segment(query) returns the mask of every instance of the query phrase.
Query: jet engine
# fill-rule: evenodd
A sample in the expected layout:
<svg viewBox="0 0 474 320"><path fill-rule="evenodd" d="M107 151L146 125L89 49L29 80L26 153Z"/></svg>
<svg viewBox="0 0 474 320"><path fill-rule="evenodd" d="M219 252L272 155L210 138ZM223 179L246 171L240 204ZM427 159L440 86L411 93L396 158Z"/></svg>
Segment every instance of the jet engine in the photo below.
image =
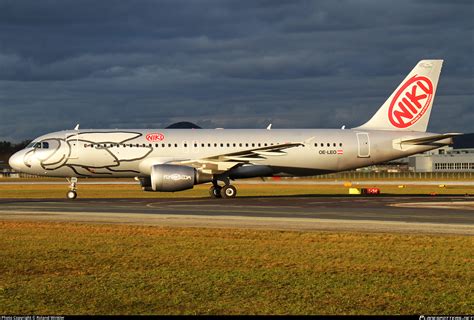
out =
<svg viewBox="0 0 474 320"><path fill-rule="evenodd" d="M150 177L140 179L143 190L148 191L174 192L193 188L194 184L200 184L212 181L212 175L208 174L203 174L194 168L186 166L165 164L158 165L152 165Z"/></svg>

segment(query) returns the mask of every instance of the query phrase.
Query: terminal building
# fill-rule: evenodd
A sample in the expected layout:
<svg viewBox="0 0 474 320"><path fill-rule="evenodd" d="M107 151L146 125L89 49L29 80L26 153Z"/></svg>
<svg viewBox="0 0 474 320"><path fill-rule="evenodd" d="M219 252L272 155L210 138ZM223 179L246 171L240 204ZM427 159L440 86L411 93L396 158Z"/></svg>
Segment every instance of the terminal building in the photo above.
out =
<svg viewBox="0 0 474 320"><path fill-rule="evenodd" d="M453 145L444 147L421 154L408 157L408 169L413 172L474 172L474 134L466 134L466 135L455 138Z"/></svg>
<svg viewBox="0 0 474 320"><path fill-rule="evenodd" d="M433 152L416 155L408 158L408 166L410 171L417 172L474 172L474 148L466 149L456 149L445 147L436 150Z"/></svg>

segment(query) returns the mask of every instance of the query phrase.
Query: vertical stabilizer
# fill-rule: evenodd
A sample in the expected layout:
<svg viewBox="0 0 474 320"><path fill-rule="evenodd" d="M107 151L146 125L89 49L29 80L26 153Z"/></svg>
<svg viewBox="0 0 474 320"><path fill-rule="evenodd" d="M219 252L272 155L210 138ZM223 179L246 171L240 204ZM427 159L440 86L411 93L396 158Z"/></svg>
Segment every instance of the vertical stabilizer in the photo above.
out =
<svg viewBox="0 0 474 320"><path fill-rule="evenodd" d="M385 102L370 120L356 129L379 130L397 130L426 132L433 103L442 66L444 60L421 60Z"/></svg>

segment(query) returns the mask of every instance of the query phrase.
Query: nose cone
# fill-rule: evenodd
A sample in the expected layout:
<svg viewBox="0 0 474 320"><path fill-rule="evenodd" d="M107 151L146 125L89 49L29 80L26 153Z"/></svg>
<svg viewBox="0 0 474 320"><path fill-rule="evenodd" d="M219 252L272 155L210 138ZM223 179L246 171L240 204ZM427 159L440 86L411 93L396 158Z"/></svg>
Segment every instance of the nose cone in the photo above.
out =
<svg viewBox="0 0 474 320"><path fill-rule="evenodd" d="M9 163L10 167L14 169L16 171L22 171L25 166L23 160L24 153L23 151L19 151L12 155L9 159Z"/></svg>

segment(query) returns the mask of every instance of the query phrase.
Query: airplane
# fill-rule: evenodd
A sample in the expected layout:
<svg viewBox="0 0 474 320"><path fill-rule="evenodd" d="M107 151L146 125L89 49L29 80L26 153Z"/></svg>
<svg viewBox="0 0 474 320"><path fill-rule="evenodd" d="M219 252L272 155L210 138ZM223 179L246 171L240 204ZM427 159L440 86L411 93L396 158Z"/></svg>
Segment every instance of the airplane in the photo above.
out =
<svg viewBox="0 0 474 320"><path fill-rule="evenodd" d="M10 166L17 171L36 175L52 177L66 177L70 184L67 198L76 199L78 178L88 177L101 178L126 177L138 179L144 191L174 192L193 188L196 184L211 183L210 196L216 198L234 198L238 191L229 181L244 178L282 176L311 176L355 169L396 159L438 148L452 143L452 138L462 133L448 133L442 134L426 132L440 74L443 60L421 60L382 105L370 120L360 126L349 129L272 129L271 125L264 129L127 129L120 130L90 129L80 129L78 124L75 129L50 133L34 139L26 148L15 153L9 160Z"/></svg>

